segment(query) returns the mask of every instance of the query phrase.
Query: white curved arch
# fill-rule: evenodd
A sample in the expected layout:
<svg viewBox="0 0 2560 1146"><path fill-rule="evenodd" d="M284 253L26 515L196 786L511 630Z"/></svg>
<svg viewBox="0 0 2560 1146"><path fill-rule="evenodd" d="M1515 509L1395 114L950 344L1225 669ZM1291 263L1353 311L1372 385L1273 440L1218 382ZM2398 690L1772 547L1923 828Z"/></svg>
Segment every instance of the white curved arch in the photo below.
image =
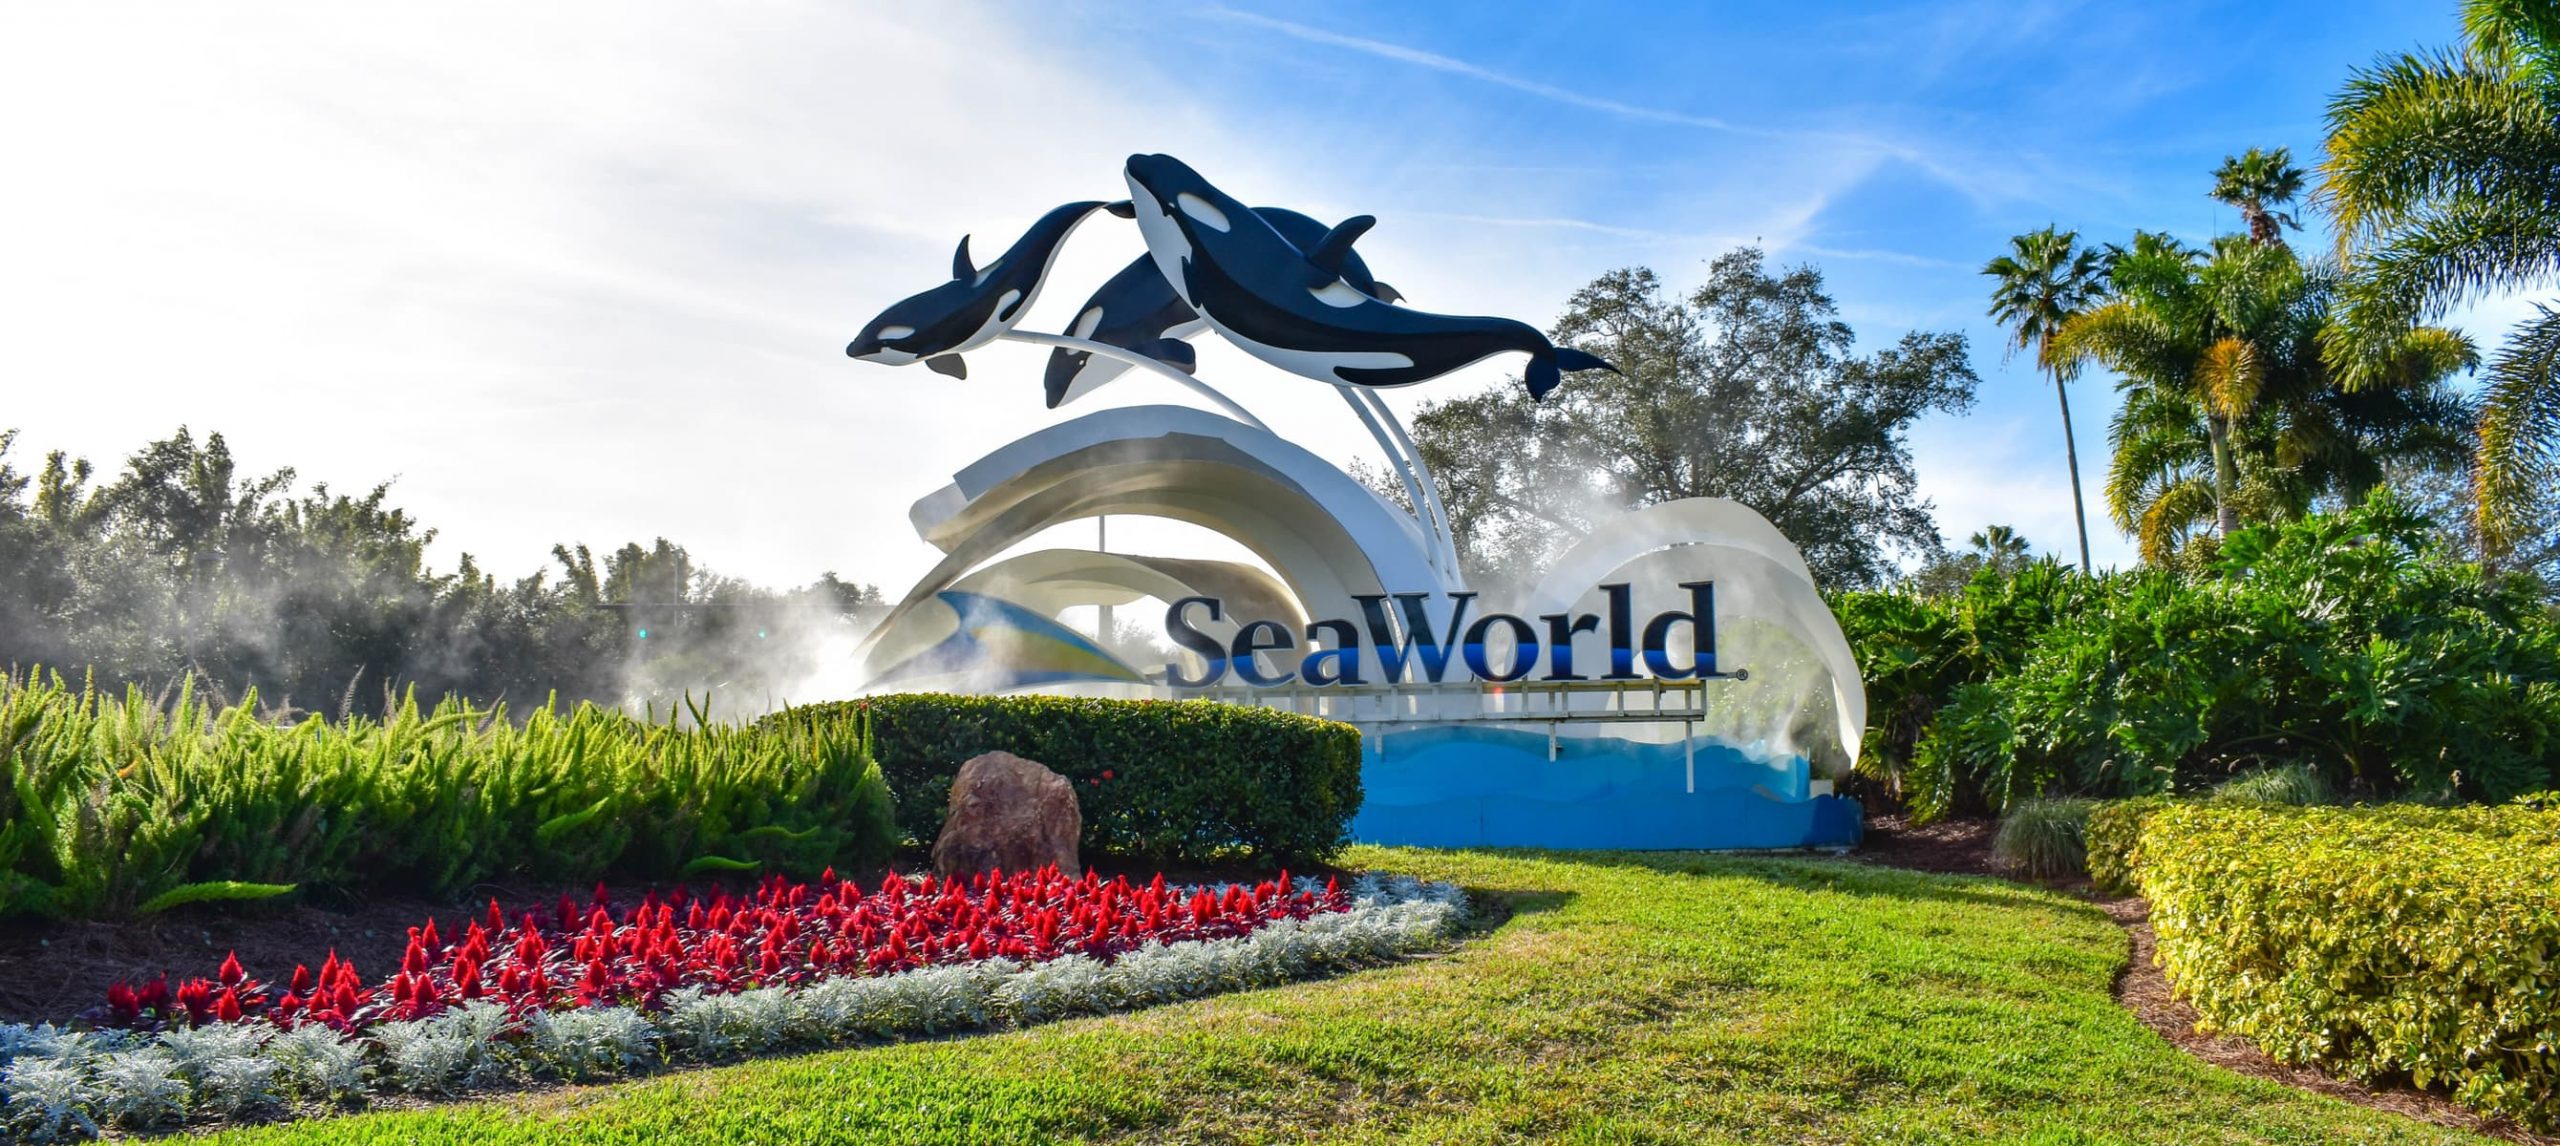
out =
<svg viewBox="0 0 2560 1146"><path fill-rule="evenodd" d="M1233 562L1051 548L1019 555L981 567L946 587L998 598L1054 618L1067 608L1086 605L1124 605L1143 596L1170 602L1189 595L1215 596L1227 605L1226 619L1215 623L1195 616L1195 625L1220 640L1232 637L1238 618L1278 620L1295 627L1308 620L1285 585L1260 568ZM877 627L866 655L873 670L897 663L948 636L950 626L940 610L920 608L900 611Z"/></svg>
<svg viewBox="0 0 2560 1146"><path fill-rule="evenodd" d="M1685 596L1673 599L1671 586L1687 580L1715 580L1720 615L1745 619L1740 624L1726 622L1719 642L1754 679L1732 687L1764 690L1787 687L1771 675L1780 665L1748 663L1754 653L1784 659L1789 641L1813 662L1792 669L1826 677L1838 750L1854 763L1864 729L1867 707L1861 674L1836 617L1821 597L1799 550L1761 515L1730 499L1686 499L1646 507L1603 523L1556 562L1530 592L1524 614L1594 611L1603 582L1625 581L1636 587L1638 617L1663 608L1686 608Z"/></svg>
<svg viewBox="0 0 2560 1146"><path fill-rule="evenodd" d="M1241 543L1274 570L1303 615L1356 616L1355 594L1422 591L1444 593L1458 587L1455 577L1437 568L1418 522L1328 461L1275 435L1205 411L1171 405L1107 409L1036 431L985 456L955 474L951 484L916 502L909 514L921 537L948 555L897 604L879 630L1025 538L1058 524L1103 514L1160 516L1202 525Z"/></svg>

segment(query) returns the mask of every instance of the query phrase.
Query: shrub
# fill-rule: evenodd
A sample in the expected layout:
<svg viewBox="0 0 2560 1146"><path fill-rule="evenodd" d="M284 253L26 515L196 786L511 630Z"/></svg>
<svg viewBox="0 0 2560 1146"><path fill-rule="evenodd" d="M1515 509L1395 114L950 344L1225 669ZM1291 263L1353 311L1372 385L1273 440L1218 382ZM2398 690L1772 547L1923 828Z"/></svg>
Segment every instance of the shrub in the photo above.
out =
<svg viewBox="0 0 2560 1146"><path fill-rule="evenodd" d="M1342 846L1361 799L1359 732L1348 725L1274 710L1200 701L1132 701L1041 696L973 696L903 694L793 709L765 718L765 727L836 727L867 713L878 760L899 800L898 823L919 846L933 843L947 814L947 793L961 763L986 751L1003 750L1039 762L1075 783L1083 818L1082 847L1087 854L1113 854L1160 864L1200 864L1240 850L1261 861L1284 862L1327 859Z"/></svg>
<svg viewBox="0 0 2560 1146"><path fill-rule="evenodd" d="M2332 802L2334 795L2327 781L2315 770L2305 765L2295 764L2246 772L2212 788L2211 798L2219 803L2268 804L2290 806L2317 806Z"/></svg>
<svg viewBox="0 0 2560 1146"><path fill-rule="evenodd" d="M1921 819L2053 792L2118 796L2199 792L2244 770L2307 767L2354 794L2495 802L2560 781L2560 628L2525 580L2493 576L2442 553L2425 519L2385 493L2352 510L2234 532L2199 571L2153 567L2091 578L2031 570L2014 578L1980 577L1952 602L1844 600L1841 614L1876 689L1866 767L1893 773Z"/></svg>
<svg viewBox="0 0 2560 1146"><path fill-rule="evenodd" d="M516 725L504 713L448 702L424 713L412 702L386 718L272 724L258 718L254 696L227 708L206 704L187 688L165 707L130 689L119 698L33 674L0 678L0 915L108 916L202 899L260 897L306 883L444 897L501 876L584 882L609 873L645 880L671 879L709 859L809 876L830 865L884 862L894 844L890 794L856 721L771 729L647 722L593 707L536 710Z"/></svg>
<svg viewBox="0 0 2560 1146"><path fill-rule="evenodd" d="M2052 878L2086 874L2085 828L2096 801L2079 798L2030 798L2013 802L2002 817L1993 842L1993 854L2012 863L2031 878Z"/></svg>
<svg viewBox="0 0 2560 1146"><path fill-rule="evenodd" d="M2139 842L2143 825L2151 815L2171 804L2169 798L2153 796L2101 802L2091 809L2084 828L2085 866L2094 887L2109 894L2128 895L2137 893L2135 874L2140 862Z"/></svg>
<svg viewBox="0 0 2560 1146"><path fill-rule="evenodd" d="M2358 1079L2405 1076L2421 1086L2446 1086L2458 1101L2542 1131L2560 1127L2560 813L2524 807L2433 809L2405 805L2357 809L2187 804L2157 810L2140 829L2139 885L2150 898L2160 958L2173 982L2211 1026L2250 1038L2280 1062L2318 1063Z"/></svg>

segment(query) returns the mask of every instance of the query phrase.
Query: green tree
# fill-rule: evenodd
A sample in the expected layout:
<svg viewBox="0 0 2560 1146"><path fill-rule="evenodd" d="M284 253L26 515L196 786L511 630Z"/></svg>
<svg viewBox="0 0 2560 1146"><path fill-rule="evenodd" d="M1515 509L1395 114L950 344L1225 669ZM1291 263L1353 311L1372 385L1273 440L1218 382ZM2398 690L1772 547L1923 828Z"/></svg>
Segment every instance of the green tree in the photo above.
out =
<svg viewBox="0 0 2560 1146"><path fill-rule="evenodd" d="M1970 535L1966 551L1944 554L1926 562L1895 585L1896 590L1932 600L1943 600L1964 592L1977 577L1987 571L1997 578L2009 578L2037 563L2031 556L2029 543L2010 526L1995 523Z"/></svg>
<svg viewBox="0 0 2560 1146"><path fill-rule="evenodd" d="M2283 246L2282 230L2301 228L2297 218L2281 209L2299 196L2305 186L2305 172L2293 164L2289 148L2279 147L2270 152L2253 146L2240 156L2228 156L2213 174L2215 180L2210 197L2239 209L2249 239L2262 246Z"/></svg>
<svg viewBox="0 0 2560 1146"><path fill-rule="evenodd" d="M1892 577L1896 554L1934 555L1943 547L1926 503L1918 495L1905 433L1921 415L1969 407L1977 381L1961 334L1914 332L1873 355L1852 355L1853 336L1811 266L1770 273L1759 250L1744 247L1713 260L1706 281L1683 299L1668 298L1652 270L1614 270L1573 294L1553 336L1608 358L1623 374L1586 373L1537 404L1513 386L1429 404L1413 420L1418 449L1441 482L1465 566L1479 580L1526 582L1600 520L1630 508L1683 498L1725 496L1757 510L1798 544L1818 580L1833 586L1877 585Z"/></svg>
<svg viewBox="0 0 2560 1146"><path fill-rule="evenodd" d="M408 687L431 699L446 695L538 702L549 696L669 709L686 692L745 690L753 704L812 674L831 637L879 600L877 589L828 576L806 589L777 593L708 572L671 541L621 547L599 560L586 546L554 548L559 571L502 584L466 552L452 574L429 570L425 553L435 534L391 502L387 484L353 496L319 485L297 492L292 470L244 477L220 434L199 439L185 429L136 451L116 478L97 487L89 464L52 453L36 476L19 472L7 457L16 435L0 431L0 669L40 665L156 689L180 674L196 674L217 694L236 696L253 685L274 715L388 709ZM664 617L659 640L640 643L629 622Z"/></svg>
<svg viewBox="0 0 2560 1146"><path fill-rule="evenodd" d="M2084 503L2066 385L2076 371L2077 363L2053 355L2053 338L2062 326L2097 300L2104 287L2101 256L2096 250L2077 246L2077 234L2049 227L2012 238L2010 253L1991 260L1981 272L1996 279L1989 314L2010 330L2009 353L2033 347L2038 368L2049 376L2055 387L2063 426L2082 572L2091 571Z"/></svg>
<svg viewBox="0 0 2560 1146"><path fill-rule="evenodd" d="M2373 383L2364 344L2488 293L2545 288L2560 271L2560 7L2543 0L2467 0L2464 6L2465 43L2452 52L2405 53L2357 71L2331 102L2320 193L2337 219L2340 245L2353 275L2343 318L2327 342L2332 365L2351 388ZM2537 494L2551 485L2560 462L2560 310L2539 304L2490 360L2480 409L2474 475L2479 537L2489 557L2502 557L2519 541Z"/></svg>
<svg viewBox="0 0 2560 1146"><path fill-rule="evenodd" d="M2376 384L2355 392L2337 386L2323 352L2323 334L2332 324L2338 276L2326 263L2304 264L2289 248L2230 235L2199 252L2164 236L2144 233L2111 257L2111 300L2066 324L2055 340L2061 355L2103 363L2122 375L2125 400L2113 425L2106 495L2112 520L2137 540L2146 561L2163 561L2206 527L2225 537L2246 521L2288 520L2303 515L2322 496L2359 502L2394 463L2459 465L2465 410L2443 382L2473 360L2468 343L2449 330L2419 326L2367 347Z"/></svg>
<svg viewBox="0 0 2560 1146"><path fill-rule="evenodd" d="M2004 524L1992 524L1971 535L1968 544L1984 566L2007 574L2031 562L2030 544L2012 527Z"/></svg>

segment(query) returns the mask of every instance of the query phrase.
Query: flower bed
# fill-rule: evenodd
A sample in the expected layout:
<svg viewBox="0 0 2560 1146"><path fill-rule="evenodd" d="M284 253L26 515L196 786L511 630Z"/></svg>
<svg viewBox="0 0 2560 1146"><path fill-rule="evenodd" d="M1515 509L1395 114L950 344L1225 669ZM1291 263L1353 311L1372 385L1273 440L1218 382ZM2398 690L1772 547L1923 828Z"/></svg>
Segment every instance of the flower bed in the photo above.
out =
<svg viewBox="0 0 2560 1146"><path fill-rule="evenodd" d="M0 1115L27 1141L80 1136L110 1124L142 1129L200 1116L261 1117L302 1103L355 1102L376 1091L442 1094L537 1081L602 1079L670 1063L720 1061L743 1053L1010 1025L1170 1001L1375 964L1447 941L1463 900L1453 886L1364 878L1349 888L1283 879L1210 888L1066 878L1049 871L963 881L889 879L867 893L847 880L804 885L769 879L748 897L649 896L627 907L564 900L538 917L476 919L450 940L430 924L416 930L400 969L374 981L333 957L279 987L257 982L228 958L217 977L116 989L91 1030L0 1025Z"/></svg>

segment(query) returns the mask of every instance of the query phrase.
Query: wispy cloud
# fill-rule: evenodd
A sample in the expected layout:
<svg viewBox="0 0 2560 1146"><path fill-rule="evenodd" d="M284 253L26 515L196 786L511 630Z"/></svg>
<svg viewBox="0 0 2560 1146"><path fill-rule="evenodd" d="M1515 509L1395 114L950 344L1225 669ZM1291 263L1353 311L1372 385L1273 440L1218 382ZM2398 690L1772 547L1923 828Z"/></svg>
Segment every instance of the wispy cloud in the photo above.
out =
<svg viewBox="0 0 2560 1146"><path fill-rule="evenodd" d="M1336 47L1473 79L1561 103L1629 118L1747 134L1767 134L1714 117L1625 103L1517 77L1432 52L1378 40L1339 33L1273 17L1223 8L1210 8L1208 15L1277 32L1306 42Z"/></svg>
<svg viewBox="0 0 2560 1146"><path fill-rule="evenodd" d="M1281 34L1308 43L1337 48L1498 86L1554 102L1633 120L1702 129L1745 138L1785 141L1902 160L1962 193L1979 205L2019 197L2026 182L2021 175L1984 160L1953 161L1917 144L1858 132L1765 127L1680 110L1627 103L1525 78L1419 48L1325 29L1256 13L1215 6L1204 13L1213 17Z"/></svg>

